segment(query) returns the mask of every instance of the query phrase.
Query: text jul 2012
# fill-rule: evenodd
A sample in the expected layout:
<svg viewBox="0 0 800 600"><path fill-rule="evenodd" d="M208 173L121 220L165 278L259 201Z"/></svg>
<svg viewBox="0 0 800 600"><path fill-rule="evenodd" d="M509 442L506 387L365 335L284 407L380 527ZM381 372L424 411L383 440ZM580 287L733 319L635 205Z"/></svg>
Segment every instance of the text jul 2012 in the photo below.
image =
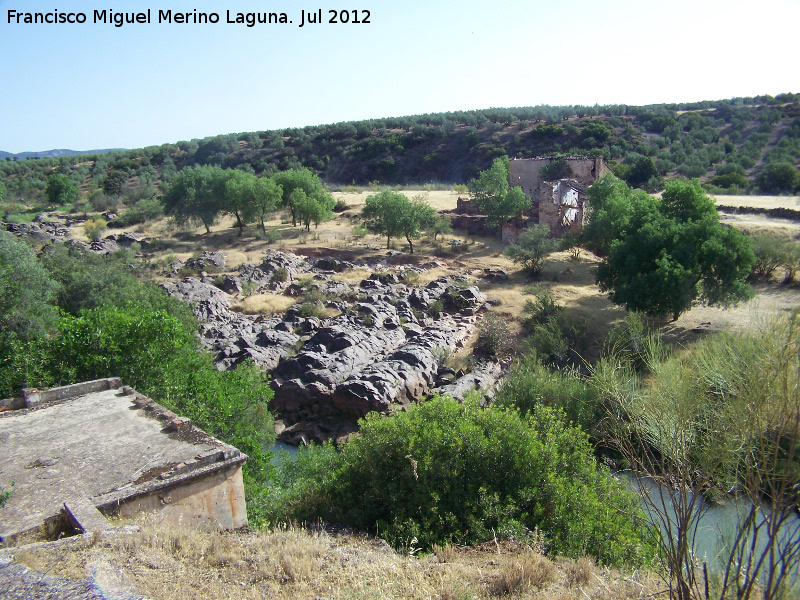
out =
<svg viewBox="0 0 800 600"><path fill-rule="evenodd" d="M219 23L238 24L253 27L258 24L290 24L294 22L285 12L253 12L243 13L226 10L224 22L219 13L198 11L182 12L158 9L155 23L178 24L215 24ZM315 24L369 24L371 20L371 11L354 9L342 10L329 10L318 9L309 11L301 10L298 27ZM48 12L22 12L9 8L7 15L7 24L83 24L89 21L87 14L82 12L61 12L56 9ZM91 22L109 24L119 27L128 24L153 24L154 11L150 9L140 12L122 12L104 9L93 11Z"/></svg>

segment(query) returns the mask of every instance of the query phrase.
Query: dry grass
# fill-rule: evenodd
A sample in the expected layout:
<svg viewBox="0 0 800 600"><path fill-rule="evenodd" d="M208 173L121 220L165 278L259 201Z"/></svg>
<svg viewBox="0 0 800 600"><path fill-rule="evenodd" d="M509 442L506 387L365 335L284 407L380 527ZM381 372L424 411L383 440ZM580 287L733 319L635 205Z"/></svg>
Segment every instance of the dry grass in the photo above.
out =
<svg viewBox="0 0 800 600"><path fill-rule="evenodd" d="M577 560L569 563L565 566L564 570L566 577L566 584L570 587L587 585L591 580L595 565L594 561L588 557L582 557Z"/></svg>
<svg viewBox="0 0 800 600"><path fill-rule="evenodd" d="M348 535L336 535L291 528L255 533L211 533L192 529L148 523L139 532L95 539L81 539L70 545L50 545L16 551L16 560L31 568L55 576L82 579L90 576L103 593L123 596L126 591L164 600L243 598L325 598L329 600L356 598L390 599L469 598L480 600L509 595L515 598L562 599L578 597L619 599L640 597L661 589L657 578L595 568L589 561L578 569L567 558L555 562L527 549L505 542L467 548L449 546L437 547L437 554L416 558L394 552L382 541ZM590 572L581 582L569 575L570 569Z"/></svg>
<svg viewBox="0 0 800 600"><path fill-rule="evenodd" d="M368 278L372 273L369 269L358 267L359 268L349 269L340 273L333 275L332 279L336 281L344 282L353 284L358 283L364 279Z"/></svg>
<svg viewBox="0 0 800 600"><path fill-rule="evenodd" d="M796 210L800 209L800 196L779 196L735 195L709 195L715 200L718 205L729 206L738 206L769 209L776 208L788 208Z"/></svg>
<svg viewBox="0 0 800 600"><path fill-rule="evenodd" d="M245 314L263 314L267 315L284 313L287 309L297 303L299 299L283 295L268 293L252 295L233 305L231 309L243 312Z"/></svg>
<svg viewBox="0 0 800 600"><path fill-rule="evenodd" d="M556 565L546 557L539 554L528 552L523 552L518 554L505 556L500 562L500 574L491 587L492 593L497 596L518 595L540 588L555 581L558 576Z"/></svg>

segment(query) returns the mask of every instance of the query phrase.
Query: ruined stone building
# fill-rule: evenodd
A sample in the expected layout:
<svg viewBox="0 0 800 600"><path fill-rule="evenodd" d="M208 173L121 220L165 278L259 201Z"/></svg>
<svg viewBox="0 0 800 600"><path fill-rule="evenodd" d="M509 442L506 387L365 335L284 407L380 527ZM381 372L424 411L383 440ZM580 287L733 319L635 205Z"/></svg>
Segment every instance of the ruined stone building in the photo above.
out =
<svg viewBox="0 0 800 600"><path fill-rule="evenodd" d="M585 222L588 202L587 189L598 179L611 172L602 157L563 156L559 157L540 157L528 159L511 159L509 165L509 177L512 188L518 186L532 199L530 209L523 212L523 218L511 220L503 225L499 232L504 240L514 241L525 228L538 223L547 224L555 237L579 230ZM479 216L475 216L469 200L459 198L454 226L467 229L472 233L478 233L483 226ZM552 176L552 172L556 172L557 176Z"/></svg>
<svg viewBox="0 0 800 600"><path fill-rule="evenodd" d="M0 511L0 546L50 539L75 532L93 532L111 527L105 517L130 518L143 513L156 513L159 521L178 522L190 527L234 529L248 525L241 469L248 456L194 427L189 420L178 416L122 384L117 377L40 391L24 389L22 397L0 401L0 486L12 493Z"/></svg>
<svg viewBox="0 0 800 600"><path fill-rule="evenodd" d="M510 222L503 227L502 239L515 240L521 230L532 224L541 223L548 225L553 235L559 236L580 230L586 220L588 203L587 188L598 179L611 172L602 157L568 156L566 157L542 157L530 159L512 159L509 164L510 186L520 186L526 194L532 198L531 210L526 215L527 219L524 223ZM548 177L542 168L560 166L563 171L558 178Z"/></svg>

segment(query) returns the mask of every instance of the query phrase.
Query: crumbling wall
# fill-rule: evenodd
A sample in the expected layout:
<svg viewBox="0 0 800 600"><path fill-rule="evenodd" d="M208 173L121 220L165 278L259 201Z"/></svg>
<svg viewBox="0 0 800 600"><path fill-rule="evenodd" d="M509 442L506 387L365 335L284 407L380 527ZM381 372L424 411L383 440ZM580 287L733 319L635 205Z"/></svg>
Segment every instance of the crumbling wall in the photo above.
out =
<svg viewBox="0 0 800 600"><path fill-rule="evenodd" d="M580 191L566 180L561 180L557 182L544 182L540 183L539 208L539 222L548 225L553 235L560 236L572 232L578 232L584 224L586 215L587 201Z"/></svg>

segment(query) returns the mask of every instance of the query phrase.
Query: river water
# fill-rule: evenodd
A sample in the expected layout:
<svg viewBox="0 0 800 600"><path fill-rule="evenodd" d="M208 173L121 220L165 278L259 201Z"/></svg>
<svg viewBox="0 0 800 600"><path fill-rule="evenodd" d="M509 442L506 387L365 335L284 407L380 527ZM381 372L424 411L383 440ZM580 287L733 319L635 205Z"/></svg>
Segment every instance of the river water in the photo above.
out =
<svg viewBox="0 0 800 600"><path fill-rule="evenodd" d="M703 502L700 508L702 515L699 520L693 542L693 551L698 560L707 563L710 573L721 573L724 567L724 557L730 553L726 549L725 540L733 539L737 526L748 513L753 505L748 499L728 497L722 502L712 504ZM800 515L795 511L788 521L783 524L780 539L782 544L791 544L796 548L800 543ZM656 503L656 510L662 510L658 503L662 502L655 483L648 482L648 492ZM794 588L793 592L800 592L800 572L796 569L789 576L789 584ZM636 492L641 490L636 481L631 475L624 473L615 473L617 477L629 483ZM759 554L763 552L766 545L765 535L762 531L755 551ZM674 508L670 504L667 508L673 523L675 522ZM647 504L643 500L642 505L645 513L649 513ZM665 493L663 497L667 503L669 496ZM769 507L764 505L763 510L769 512ZM651 515L653 522L659 521Z"/></svg>

